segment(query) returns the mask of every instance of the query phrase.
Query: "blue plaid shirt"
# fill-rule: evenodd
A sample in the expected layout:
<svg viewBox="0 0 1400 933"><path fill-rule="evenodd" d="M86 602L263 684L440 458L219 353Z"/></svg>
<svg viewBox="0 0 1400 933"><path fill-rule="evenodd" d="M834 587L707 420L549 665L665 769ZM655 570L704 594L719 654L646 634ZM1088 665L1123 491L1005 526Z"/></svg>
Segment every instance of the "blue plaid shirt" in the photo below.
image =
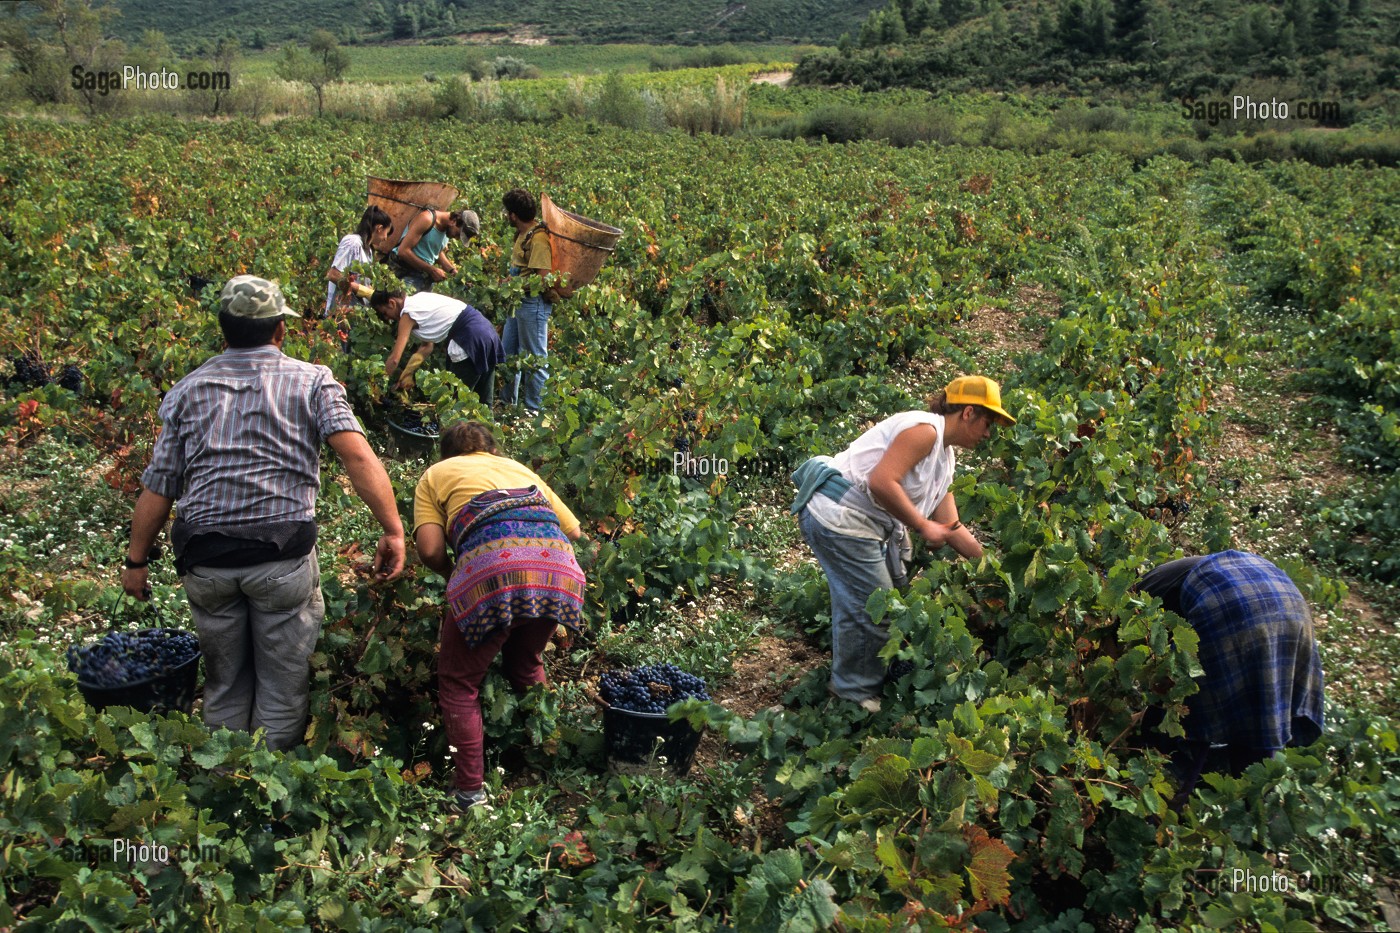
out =
<svg viewBox="0 0 1400 933"><path fill-rule="evenodd" d="M1286 574L1270 562L1255 555L1231 550L1208 556L1195 565L1181 582L1181 613L1200 636L1199 657L1204 672L1199 693L1188 700L1190 714L1184 722L1189 739L1269 751L1289 745L1308 745L1321 735L1323 724L1323 677L1310 613L1304 598Z"/></svg>

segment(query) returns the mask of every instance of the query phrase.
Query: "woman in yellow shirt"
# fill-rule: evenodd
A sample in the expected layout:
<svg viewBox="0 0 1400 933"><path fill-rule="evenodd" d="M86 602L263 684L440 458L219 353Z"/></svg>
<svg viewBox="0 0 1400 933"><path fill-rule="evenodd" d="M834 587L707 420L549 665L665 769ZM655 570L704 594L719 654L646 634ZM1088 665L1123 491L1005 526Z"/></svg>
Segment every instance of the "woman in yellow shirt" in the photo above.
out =
<svg viewBox="0 0 1400 933"><path fill-rule="evenodd" d="M479 692L490 662L500 653L506 676L518 693L546 680L540 655L560 623L576 630L581 624L585 579L570 543L581 538L579 521L547 484L528 468L498 454L490 428L475 422L459 422L448 427L441 436L442 459L426 471L415 492L414 537L423 564L447 578L447 604L440 633L439 696L456 767L455 804L462 810L484 801L483 731Z"/></svg>

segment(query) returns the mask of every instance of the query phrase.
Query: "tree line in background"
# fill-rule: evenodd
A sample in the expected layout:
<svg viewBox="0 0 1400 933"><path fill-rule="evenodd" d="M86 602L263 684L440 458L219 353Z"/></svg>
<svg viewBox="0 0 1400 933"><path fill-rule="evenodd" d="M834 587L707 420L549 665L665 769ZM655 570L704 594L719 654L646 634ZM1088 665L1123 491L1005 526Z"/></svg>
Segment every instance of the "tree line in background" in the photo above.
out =
<svg viewBox="0 0 1400 933"><path fill-rule="evenodd" d="M1078 93L1107 91L1173 99L1225 95L1251 82L1265 82L1284 96L1338 99L1346 124L1366 110L1383 111L1400 88L1400 18L1393 4L1371 4L1370 0L1290 0L1271 4L1201 0L1188 4L1169 4L1161 0L1056 0L1001 4L992 0L893 0L869 14L856 36L843 36L836 51L808 55L800 64L794 79L808 84L848 84L870 89L903 86L940 90L1052 87Z"/></svg>
<svg viewBox="0 0 1400 933"><path fill-rule="evenodd" d="M708 45L725 42L780 41L833 42L842 31L853 30L880 0L751 0L740 3L711 0L671 0L664 4L640 4L635 0L368 0L351 5L333 0L240 0L235 4L210 4L206 15L190 18L183 0L108 0L119 7L122 15L113 26L115 34L129 42L137 41L143 28L162 29L179 48L196 42L214 32L233 31L255 49L306 38L308 24L332 30L344 45L410 40L455 44L465 35L503 40L523 33L555 43L644 42L648 44Z"/></svg>

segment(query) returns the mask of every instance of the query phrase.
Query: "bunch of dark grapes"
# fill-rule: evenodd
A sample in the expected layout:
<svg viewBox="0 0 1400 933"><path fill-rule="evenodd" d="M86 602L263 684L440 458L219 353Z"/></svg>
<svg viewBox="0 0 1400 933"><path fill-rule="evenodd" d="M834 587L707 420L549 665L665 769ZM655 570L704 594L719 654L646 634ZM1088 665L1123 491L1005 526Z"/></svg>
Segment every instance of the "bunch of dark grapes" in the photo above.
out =
<svg viewBox="0 0 1400 933"><path fill-rule="evenodd" d="M899 659L890 663L887 670L886 680L893 682L910 673L916 668L912 661Z"/></svg>
<svg viewBox="0 0 1400 933"><path fill-rule="evenodd" d="M415 410L408 409L403 412L403 426L411 432L426 435L436 435L440 432L436 419Z"/></svg>
<svg viewBox="0 0 1400 933"><path fill-rule="evenodd" d="M84 384L84 377L81 368L76 365L70 364L64 367L55 381L62 388L75 394L81 392Z"/></svg>
<svg viewBox="0 0 1400 933"><path fill-rule="evenodd" d="M682 670L671 664L653 664L626 671L609 671L600 678L600 693L610 707L638 713L662 714L673 703L689 698L708 700L710 696L703 680Z"/></svg>
<svg viewBox="0 0 1400 933"><path fill-rule="evenodd" d="M96 643L83 647L71 645L67 653L68 669L77 675L81 684L102 688L116 688L138 683L166 674L188 662L198 654L198 639L193 633L172 629L145 629L134 633L110 632Z"/></svg>
<svg viewBox="0 0 1400 933"><path fill-rule="evenodd" d="M34 387L42 387L49 384L51 378L49 366L41 361L37 355L31 352L19 357L11 357L10 361L13 368L12 382Z"/></svg>
<svg viewBox="0 0 1400 933"><path fill-rule="evenodd" d="M201 297L204 289L208 286L215 283L211 280L196 274L191 274L187 276L187 280L192 297L197 299Z"/></svg>
<svg viewBox="0 0 1400 933"><path fill-rule="evenodd" d="M439 433L439 425L435 414L427 413L408 406L398 405L390 407L387 417L392 423L407 433L414 435L426 437L437 437Z"/></svg>
<svg viewBox="0 0 1400 933"><path fill-rule="evenodd" d="M53 377L51 365L44 363L35 353L31 352L21 356L9 358L11 373L7 381L12 385L21 385L36 388L41 388L53 383L68 391L78 393L83 389L84 377L81 367L73 364L64 366L57 377Z"/></svg>

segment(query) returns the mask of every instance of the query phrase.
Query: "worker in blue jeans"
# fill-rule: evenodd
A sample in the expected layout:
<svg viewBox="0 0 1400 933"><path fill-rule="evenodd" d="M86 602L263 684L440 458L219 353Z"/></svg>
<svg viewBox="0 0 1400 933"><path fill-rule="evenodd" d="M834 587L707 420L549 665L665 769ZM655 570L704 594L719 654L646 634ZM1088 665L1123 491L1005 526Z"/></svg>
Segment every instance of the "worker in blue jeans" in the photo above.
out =
<svg viewBox="0 0 1400 933"><path fill-rule="evenodd" d="M890 637L886 628L873 622L865 606L875 590L902 587L906 581L904 563L911 554L910 533L918 534L936 548L946 544L963 557L977 560L984 550L973 534L961 523L951 489L955 463L954 448L971 449L989 437L994 425L1016 423L1002 406L998 383L979 375L956 378L929 402L929 410L896 413L868 430L836 457L815 457L801 465L792 476L799 490L791 511L799 517L801 531L827 576L831 600L833 661L828 693L877 713L887 666L877 656Z"/></svg>
<svg viewBox="0 0 1400 933"><path fill-rule="evenodd" d="M516 232L511 254L509 270L511 275L524 277L525 297L514 315L503 323L502 343L508 358L524 353L541 358L548 357L548 324L554 303L572 296L573 288L549 285L546 278L552 271L552 253L548 230L537 220L538 206L535 196L523 189L513 189L504 195L502 201L507 219ZM548 368L543 364L527 374L524 383L524 406L533 415L540 412L544 387L548 376ZM504 392L505 403L515 404L519 398L521 375L518 371L507 382Z"/></svg>

